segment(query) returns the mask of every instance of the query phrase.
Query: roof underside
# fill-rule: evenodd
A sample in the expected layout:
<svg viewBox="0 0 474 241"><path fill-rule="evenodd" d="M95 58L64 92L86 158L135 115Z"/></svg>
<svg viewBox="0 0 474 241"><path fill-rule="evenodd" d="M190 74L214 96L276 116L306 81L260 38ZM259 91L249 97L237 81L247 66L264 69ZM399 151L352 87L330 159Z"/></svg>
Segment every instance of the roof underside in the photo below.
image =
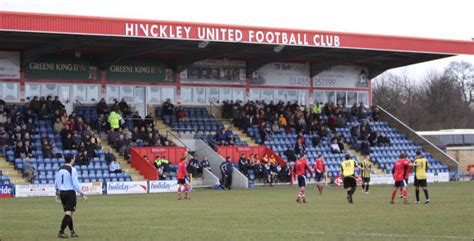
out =
<svg viewBox="0 0 474 241"><path fill-rule="evenodd" d="M22 55L21 62L22 66L31 61L41 56L59 54L74 56L74 52L80 50L82 59L90 56L100 60L101 67L105 69L108 66L122 60L143 58L159 60L173 69L180 71L196 61L213 58L226 58L246 61L248 75L268 63L277 62L305 62L310 63L311 77L331 66L338 65L356 65L368 68L370 73L370 79L389 69L452 56L448 54L444 54L355 49L293 46L286 46L279 52L274 51L275 45L254 44L250 43L211 42L204 48L198 48L200 41L188 40L150 39L126 37L114 37L79 35L40 33L5 31L0 31L0 48L4 50L21 51Z"/></svg>

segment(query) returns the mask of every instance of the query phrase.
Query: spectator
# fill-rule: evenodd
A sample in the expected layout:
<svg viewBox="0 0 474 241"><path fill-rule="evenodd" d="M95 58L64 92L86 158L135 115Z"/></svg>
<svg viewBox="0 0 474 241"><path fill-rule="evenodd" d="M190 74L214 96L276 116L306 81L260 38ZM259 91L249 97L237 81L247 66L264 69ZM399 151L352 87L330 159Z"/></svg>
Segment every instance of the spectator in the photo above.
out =
<svg viewBox="0 0 474 241"><path fill-rule="evenodd" d="M123 156L127 159L128 159L130 150L130 144L129 140L125 139L123 134L121 134L120 133L119 138L115 143L115 148L119 153L119 154Z"/></svg>
<svg viewBox="0 0 474 241"><path fill-rule="evenodd" d="M132 117L133 128L134 127L140 127L138 128L144 127L144 123L143 120L138 111L136 111Z"/></svg>
<svg viewBox="0 0 474 241"><path fill-rule="evenodd" d="M378 136L377 141L377 145L380 146L390 146L391 142L389 136L384 133L382 133Z"/></svg>
<svg viewBox="0 0 474 241"><path fill-rule="evenodd" d="M228 142L233 142L231 143L235 142L235 139L234 134L232 130L233 129L229 127L225 132L225 140Z"/></svg>
<svg viewBox="0 0 474 241"><path fill-rule="evenodd" d="M170 99L168 99L163 103L162 110L162 115L164 116L168 116L173 115L174 110L174 106L171 102Z"/></svg>
<svg viewBox="0 0 474 241"><path fill-rule="evenodd" d="M319 103L318 103L311 105L311 114L313 119L315 119L319 120L320 118L320 117L322 110Z"/></svg>
<svg viewBox="0 0 474 241"><path fill-rule="evenodd" d="M378 107L377 106L373 106L372 109L372 120L376 122L380 120L380 111Z"/></svg>
<svg viewBox="0 0 474 241"><path fill-rule="evenodd" d="M104 116L109 112L107 104L104 98L102 98L99 103L98 103L96 107L97 115L104 115Z"/></svg>
<svg viewBox="0 0 474 241"><path fill-rule="evenodd" d="M35 178L37 174L37 173L34 167L31 162L30 158L26 156L23 156L23 161L24 159L23 166L23 174L26 178L28 182L32 182Z"/></svg>
<svg viewBox="0 0 474 241"><path fill-rule="evenodd" d="M246 176L247 176L248 172L249 165L249 161L246 156L243 152L239 160L239 171Z"/></svg>
<svg viewBox="0 0 474 241"><path fill-rule="evenodd" d="M192 157L189 161L188 166L187 164L188 169L188 173L191 173L193 177L198 177L199 173L200 166L199 162L196 158Z"/></svg>
<svg viewBox="0 0 474 241"><path fill-rule="evenodd" d="M158 172L159 178L159 180L167 179L166 178L165 172L167 172L169 168L169 162L164 154L160 159L160 156L156 156L155 159L154 165Z"/></svg>
<svg viewBox="0 0 474 241"><path fill-rule="evenodd" d="M127 102L126 102L124 98L122 98L119 104L118 104L120 112L124 115L122 116L130 116L131 111L129 106Z"/></svg>
<svg viewBox="0 0 474 241"><path fill-rule="evenodd" d="M122 116L119 113L118 114L116 109L113 109L111 113L109 114L108 121L111 128L111 129L116 130L118 130L120 127L122 123L121 123L123 120Z"/></svg>
<svg viewBox="0 0 474 241"><path fill-rule="evenodd" d="M207 169L207 170L211 171L210 163L209 162L207 156L204 156L203 160L200 162L201 170L201 174L203 169Z"/></svg>
<svg viewBox="0 0 474 241"><path fill-rule="evenodd" d="M52 158L53 156L52 152L52 148L48 141L46 140L48 139L43 139L42 146L43 157L46 158Z"/></svg>
<svg viewBox="0 0 474 241"><path fill-rule="evenodd" d="M287 160L291 164L295 163L297 159L296 154L293 149L294 148L288 147L287 150L284 151L283 155L285 155Z"/></svg>
<svg viewBox="0 0 474 241"><path fill-rule="evenodd" d="M303 144L301 139L297 139L297 141L295 145L294 152L297 155L301 155L301 154L306 152L306 148L304 144Z"/></svg>
<svg viewBox="0 0 474 241"><path fill-rule="evenodd" d="M14 154L15 158L22 158L23 156L27 156L26 150L24 146L22 141L20 140L16 142L16 144Z"/></svg>
<svg viewBox="0 0 474 241"><path fill-rule="evenodd" d="M111 162L109 166L109 171L112 173L122 173L122 169L120 163L116 160L115 160Z"/></svg>
<svg viewBox="0 0 474 241"><path fill-rule="evenodd" d="M71 150L76 149L76 142L74 138L70 132L67 132L66 135L67 135L63 140L63 148L66 150Z"/></svg>
<svg viewBox="0 0 474 241"><path fill-rule="evenodd" d="M64 128L64 124L61 122L60 118L56 118L56 120L53 126L53 129L55 134L59 134Z"/></svg>
<svg viewBox="0 0 474 241"><path fill-rule="evenodd" d="M107 152L106 151L104 156L107 164L110 165L114 160L115 162L116 158L114 154L113 155L112 150L109 149Z"/></svg>
<svg viewBox="0 0 474 241"><path fill-rule="evenodd" d="M232 179L233 167L229 155L224 162L220 165L220 169L222 177L221 184L224 188L225 189L231 190Z"/></svg>
<svg viewBox="0 0 474 241"><path fill-rule="evenodd" d="M87 165L85 166L89 165L89 161L87 157L87 151L83 150L85 151L78 151L78 153L75 158L75 163L80 166L83 165Z"/></svg>
<svg viewBox="0 0 474 241"><path fill-rule="evenodd" d="M225 141L226 137L224 130L224 128L223 128L218 131L216 133L214 138L217 143L223 143L221 142Z"/></svg>
<svg viewBox="0 0 474 241"><path fill-rule="evenodd" d="M333 139L333 140L330 146L332 154L340 154L341 152L341 150L338 144L336 139Z"/></svg>

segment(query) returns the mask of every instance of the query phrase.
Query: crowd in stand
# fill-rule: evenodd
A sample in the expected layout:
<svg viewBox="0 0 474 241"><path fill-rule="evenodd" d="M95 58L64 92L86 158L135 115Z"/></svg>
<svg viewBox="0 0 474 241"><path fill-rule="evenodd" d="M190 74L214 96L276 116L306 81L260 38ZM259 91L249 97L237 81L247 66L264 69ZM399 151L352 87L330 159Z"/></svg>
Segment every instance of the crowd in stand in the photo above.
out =
<svg viewBox="0 0 474 241"><path fill-rule="evenodd" d="M29 181L33 180L36 173L29 158L33 158L33 142L32 135L39 134L41 146L37 150L40 148L43 158L61 158L62 156L53 139L49 138L47 132L38 128L35 121L38 120L50 122L53 130L54 134L59 134L65 150L77 150L76 161L77 165L88 165L92 158L97 157L96 150L101 148L101 144L100 139L83 120L81 117L77 116L75 112L68 116L65 108L57 96L53 98L52 96L40 97L35 96L25 105L21 108L14 104L8 107L4 101L0 101L0 143L3 147L8 146L13 150L15 158L19 158L23 159L23 170Z"/></svg>
<svg viewBox="0 0 474 241"><path fill-rule="evenodd" d="M274 155L269 155L265 154L260 158L258 154L250 154L247 158L246 154L242 154L238 161L239 165L239 169L244 175L248 176L250 171L254 172L255 177L259 179L263 179L264 183L271 186L277 182L288 182L291 175L290 170L288 166L284 168L278 163Z"/></svg>
<svg viewBox="0 0 474 241"><path fill-rule="evenodd" d="M135 146L139 147L158 146L173 146L172 142L168 140L167 136L161 134L156 126L155 128L153 117L151 113L144 118L141 117L138 111L137 111L132 114L131 109L127 102L123 99L119 102L114 99L114 103L111 107L106 103L105 99L101 99L96 108L98 118L96 127L98 131L108 133L108 143L118 152L127 159L129 159L129 155L130 147Z"/></svg>

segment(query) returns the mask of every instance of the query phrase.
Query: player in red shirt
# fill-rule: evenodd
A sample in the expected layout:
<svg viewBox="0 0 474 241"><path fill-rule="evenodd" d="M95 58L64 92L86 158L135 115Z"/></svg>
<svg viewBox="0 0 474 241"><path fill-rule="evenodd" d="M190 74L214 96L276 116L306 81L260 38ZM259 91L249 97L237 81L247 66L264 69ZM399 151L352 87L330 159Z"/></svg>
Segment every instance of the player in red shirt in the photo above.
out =
<svg viewBox="0 0 474 241"><path fill-rule="evenodd" d="M303 153L300 159L296 161L293 170L293 178L297 177L298 179L298 185L300 189L300 191L297 197L297 201L298 203L302 201L305 203L306 201L304 191L305 193L306 179L306 173L309 172L312 176L312 171L307 163L306 158L306 154Z"/></svg>
<svg viewBox="0 0 474 241"><path fill-rule="evenodd" d="M399 188L401 188L404 201L404 204L407 204L407 188L406 190L407 184L408 184L406 178L410 175L406 173L409 172L410 166L411 165L412 165L410 161L406 159L407 155L403 152L400 156L400 159L396 161L392 170L393 177L395 182L394 186L394 190L392 192L391 204L394 204L394 199L396 195L398 187Z"/></svg>
<svg viewBox="0 0 474 241"><path fill-rule="evenodd" d="M324 156L321 154L320 154L315 162L314 168L315 172L315 174L316 186L319 191L320 196L322 193L323 187L323 183L324 175L326 171L325 163L324 160Z"/></svg>
<svg viewBox="0 0 474 241"><path fill-rule="evenodd" d="M409 164L407 168L407 170L404 180L405 180L407 185L406 188L408 188L408 182L411 171L412 162L408 159L406 153L405 156L403 160L408 164ZM400 187L400 198L403 198L403 189L404 188Z"/></svg>
<svg viewBox="0 0 474 241"><path fill-rule="evenodd" d="M186 183L187 172L187 168L186 157L182 157L181 160L178 165L177 179L178 187L178 200L181 200L181 190L183 185L185 189L184 195L184 199L188 199L188 192L189 188L187 182Z"/></svg>

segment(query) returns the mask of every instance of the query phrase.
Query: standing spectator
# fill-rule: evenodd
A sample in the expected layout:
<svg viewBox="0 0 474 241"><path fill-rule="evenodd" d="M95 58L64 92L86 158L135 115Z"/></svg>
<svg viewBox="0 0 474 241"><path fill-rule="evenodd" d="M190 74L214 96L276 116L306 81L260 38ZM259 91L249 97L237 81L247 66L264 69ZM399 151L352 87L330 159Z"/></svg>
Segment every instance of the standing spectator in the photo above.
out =
<svg viewBox="0 0 474 241"><path fill-rule="evenodd" d="M198 177L200 166L199 162L196 158L192 157L189 161L188 166L188 173L191 173L193 177Z"/></svg>
<svg viewBox="0 0 474 241"><path fill-rule="evenodd" d="M64 128L64 124L61 122L60 118L56 118L56 120L53 126L53 129L55 134L59 134Z"/></svg>
<svg viewBox="0 0 474 241"><path fill-rule="evenodd" d="M232 179L233 167L229 155L224 162L220 165L220 169L222 177L222 180L221 184L224 188L225 189L231 190Z"/></svg>
<svg viewBox="0 0 474 241"><path fill-rule="evenodd" d="M242 172L246 177L248 172L249 161L246 156L243 152L239 160L239 171Z"/></svg>
<svg viewBox="0 0 474 241"><path fill-rule="evenodd" d="M175 106L171 103L170 99L168 99L163 103L162 114L164 116L168 116L173 115L174 107Z"/></svg>
<svg viewBox="0 0 474 241"><path fill-rule="evenodd" d="M287 150L284 151L283 155L285 155L287 160L291 164L295 163L297 159L296 155L293 149L294 148L288 147Z"/></svg>
<svg viewBox="0 0 474 241"><path fill-rule="evenodd" d="M26 177L28 182L32 182L36 176L37 173L33 166L29 157L24 156L23 159L24 160L23 165L23 172L25 176Z"/></svg>
<svg viewBox="0 0 474 241"><path fill-rule="evenodd" d="M116 109L113 109L111 113L109 114L108 121L110 126L112 130L119 130L119 129L121 125L122 120L123 120L122 116L118 113Z"/></svg>
<svg viewBox="0 0 474 241"><path fill-rule="evenodd" d="M105 155L104 156L107 164L110 165L114 160L115 162L116 158L115 156L110 149L105 153Z"/></svg>
<svg viewBox="0 0 474 241"><path fill-rule="evenodd" d="M104 116L109 112L107 104L104 98L102 98L98 104L97 103L96 110L98 115L102 115L103 114Z"/></svg>
<svg viewBox="0 0 474 241"><path fill-rule="evenodd" d="M201 174L203 171L203 169L209 169L207 170L211 171L210 163L209 162L207 156L204 156L203 160L200 162L201 170Z"/></svg>

